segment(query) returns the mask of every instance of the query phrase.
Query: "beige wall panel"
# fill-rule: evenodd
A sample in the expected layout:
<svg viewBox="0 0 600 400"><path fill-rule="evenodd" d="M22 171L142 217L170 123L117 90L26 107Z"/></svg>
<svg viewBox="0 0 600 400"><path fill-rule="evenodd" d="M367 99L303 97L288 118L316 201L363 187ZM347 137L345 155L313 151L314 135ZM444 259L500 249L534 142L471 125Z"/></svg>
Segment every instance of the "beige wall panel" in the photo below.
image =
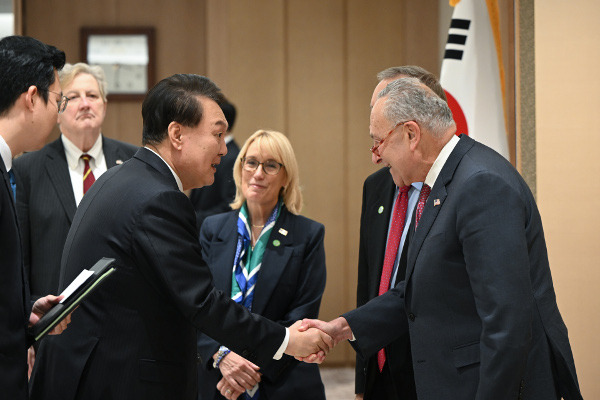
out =
<svg viewBox="0 0 600 400"><path fill-rule="evenodd" d="M167 2L156 0L134 0L120 1L114 0L94 1L90 0L55 2L24 0L24 7L25 34L36 37L45 42L56 45L67 53L67 61L73 63L81 61L79 31L82 26L153 26L156 30L156 75L157 81L172 74L180 72L206 74L205 7L204 1L183 0ZM140 145L142 125L141 112L141 101L126 102L110 101L103 129L107 136ZM56 129L50 140L54 139L59 135Z"/></svg>
<svg viewBox="0 0 600 400"><path fill-rule="evenodd" d="M376 74L386 68L403 64L403 30L398 21L403 14L403 1L387 0L366 1L360 0L349 0L348 4L347 21L347 37L345 45L347 49L346 76L347 110L346 117L347 123L346 134L343 146L346 158L347 186L345 193L347 205L347 274L346 278L349 289L348 298L348 308L354 308L356 303L357 268L358 260L360 219L363 183L366 177L380 168L372 163L369 148L372 144L369 135L370 98L377 83Z"/></svg>
<svg viewBox="0 0 600 400"><path fill-rule="evenodd" d="M286 24L288 39L287 67L288 107L288 134L297 154L306 202L304 215L326 224L326 243L328 278L320 314L321 318L332 319L348 308L348 286L345 278L349 271L346 242L346 203L345 199L346 173L345 155L343 149L345 141L344 104L345 91L344 84L344 23L345 7L342 1L297 0L287 2ZM334 351L328 359L329 363L346 361L349 349L345 346Z"/></svg>
<svg viewBox="0 0 600 400"><path fill-rule="evenodd" d="M214 75L216 81L238 109L238 115L234 131L240 146L253 132L261 128L278 130L285 132L285 97L284 79L285 75L284 26L284 2L273 0L256 2L248 0L231 1L226 5L214 6L209 2L209 13L215 16L217 11L223 13L225 6L228 15L221 21L228 29L224 32L222 26L209 35L210 51L209 57L210 75Z"/></svg>
<svg viewBox="0 0 600 400"><path fill-rule="evenodd" d="M600 398L600 383L598 379L600 351L600 340L598 340L600 299L597 294L600 283L598 228L600 224L600 166L597 155L600 142L597 126L597 111L600 107L600 80L595 72L600 61L600 27L597 22L600 14L600 3L593 0L571 2L536 0L535 5L536 79L536 129L538 198L544 224L554 281L561 312L568 327L583 396L590 399Z"/></svg>
<svg viewBox="0 0 600 400"><path fill-rule="evenodd" d="M404 51L404 63L411 65L419 65L440 77L439 76L441 65L441 55L439 52L439 33L440 25L438 21L439 4L437 0L406 1L403 1L404 6L404 10L400 24L403 29L403 40L405 44Z"/></svg>

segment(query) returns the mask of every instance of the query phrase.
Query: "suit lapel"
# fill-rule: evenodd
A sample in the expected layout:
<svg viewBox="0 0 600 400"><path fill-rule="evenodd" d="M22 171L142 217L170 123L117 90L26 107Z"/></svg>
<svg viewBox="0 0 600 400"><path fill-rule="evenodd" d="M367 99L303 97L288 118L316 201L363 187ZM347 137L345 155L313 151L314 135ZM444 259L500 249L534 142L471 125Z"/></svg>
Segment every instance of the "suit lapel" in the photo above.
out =
<svg viewBox="0 0 600 400"><path fill-rule="evenodd" d="M75 200L72 184L64 150L61 139L59 138L48 146L47 156L48 160L45 164L46 171L69 220L69 224L71 223L77 207Z"/></svg>
<svg viewBox="0 0 600 400"><path fill-rule="evenodd" d="M219 288L223 288L223 291L231 298L232 280L232 272L235 255L237 239L237 228L238 212L232 212L222 226L218 234L218 240L211 244L211 253L218 255L210 262L211 270L213 275L214 285Z"/></svg>
<svg viewBox="0 0 600 400"><path fill-rule="evenodd" d="M462 134L461 138L448 158L436 180L429 196L427 200L418 226L414 232L409 246L407 264L406 281L408 282L415 267L416 259L425 240L440 211L443 207L447 194L447 186L450 183L455 171L466 152L473 146L474 140ZM436 205L433 204L435 200Z"/></svg>
<svg viewBox="0 0 600 400"><path fill-rule="evenodd" d="M369 269L371 275L369 280L370 284L369 290L374 297L378 292L380 279L383 267L389 223L392 211L395 189L395 185L391 176L387 170L381 183L380 190L377 190L372 202L368 205L367 217L372 228L368 233L367 243L367 248L373 252L369 254L372 263ZM378 213L381 207L383 207L382 213Z"/></svg>
<svg viewBox="0 0 600 400"><path fill-rule="evenodd" d="M294 242L293 244L294 228L293 217L284 206L278 219L271 232L267 246L264 253L261 267L256 285L252 308L252 312L260 314L263 312L273 292L276 288L280 280L282 273L288 264L293 251Z"/></svg>
<svg viewBox="0 0 600 400"><path fill-rule="evenodd" d="M102 135L102 147L107 169L122 163L124 161L123 158L125 158L121 153L119 148L114 142L109 140Z"/></svg>

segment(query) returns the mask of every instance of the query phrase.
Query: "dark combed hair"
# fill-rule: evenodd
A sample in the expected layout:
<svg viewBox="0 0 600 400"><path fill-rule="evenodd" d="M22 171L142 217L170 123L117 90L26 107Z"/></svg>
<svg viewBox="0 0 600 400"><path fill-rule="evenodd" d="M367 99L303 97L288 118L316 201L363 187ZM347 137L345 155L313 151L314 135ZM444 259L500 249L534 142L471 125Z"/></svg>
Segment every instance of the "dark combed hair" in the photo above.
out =
<svg viewBox="0 0 600 400"><path fill-rule="evenodd" d="M36 86L45 102L48 102L48 90L55 80L54 70L61 70L65 63L65 53L53 46L47 45L36 39L25 36L9 36L0 40L0 116L6 115L20 95L28 90L30 86Z"/></svg>
<svg viewBox="0 0 600 400"><path fill-rule="evenodd" d="M199 124L202 118L203 112L202 106L197 97L199 96L214 100L219 105L224 102L224 97L219 88L208 78L193 74L176 74L162 80L149 91L142 105L143 129L142 144L160 144L166 137L169 124L174 121L189 127L193 127Z"/></svg>
<svg viewBox="0 0 600 400"><path fill-rule="evenodd" d="M226 99L224 99L224 100L220 105L220 107L223 112L228 124L228 131L232 131L235 123L237 113L234 105Z"/></svg>

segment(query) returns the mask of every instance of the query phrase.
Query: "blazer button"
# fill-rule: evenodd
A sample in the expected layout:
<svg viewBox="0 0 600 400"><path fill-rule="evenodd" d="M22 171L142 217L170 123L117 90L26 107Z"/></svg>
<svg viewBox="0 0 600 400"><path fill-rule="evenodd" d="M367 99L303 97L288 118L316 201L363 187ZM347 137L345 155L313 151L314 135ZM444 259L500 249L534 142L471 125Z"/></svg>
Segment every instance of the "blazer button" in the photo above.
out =
<svg viewBox="0 0 600 400"><path fill-rule="evenodd" d="M415 320L415 315L413 313L409 313L408 317L411 322L414 322Z"/></svg>
<svg viewBox="0 0 600 400"><path fill-rule="evenodd" d="M202 361L201 357L199 353L197 353L197 362L198 364L202 363Z"/></svg>

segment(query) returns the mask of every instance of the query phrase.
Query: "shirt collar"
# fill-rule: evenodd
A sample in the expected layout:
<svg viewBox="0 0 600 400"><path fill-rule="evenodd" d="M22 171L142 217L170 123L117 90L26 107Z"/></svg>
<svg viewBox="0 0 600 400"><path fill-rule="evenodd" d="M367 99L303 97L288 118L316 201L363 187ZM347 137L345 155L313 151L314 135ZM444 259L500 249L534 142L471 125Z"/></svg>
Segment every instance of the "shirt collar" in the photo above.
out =
<svg viewBox="0 0 600 400"><path fill-rule="evenodd" d="M442 149L434 162L425 179L424 183L432 188L437 178L446 162L448 158L459 141L459 138L455 135L454 135Z"/></svg>
<svg viewBox="0 0 600 400"><path fill-rule="evenodd" d="M84 152L80 149L71 141L63 134L61 134L61 138L65 151L67 162L71 169L76 169L78 165L81 156ZM97 139L93 146L85 154L90 155L94 160L98 160L103 156L102 143L102 135L100 134Z"/></svg>
<svg viewBox="0 0 600 400"><path fill-rule="evenodd" d="M232 134L227 134L224 140L226 144L229 144L232 140L233 142L234 138Z"/></svg>
<svg viewBox="0 0 600 400"><path fill-rule="evenodd" d="M145 148L152 152L160 158L167 166L173 175L176 181L179 190L183 192L183 189L182 184L178 176L168 163L161 157L162 156L150 148L146 146L145 147Z"/></svg>
<svg viewBox="0 0 600 400"><path fill-rule="evenodd" d="M0 134L0 156L1 156L5 166L7 172L11 170L12 166L12 153L10 148L2 136Z"/></svg>

